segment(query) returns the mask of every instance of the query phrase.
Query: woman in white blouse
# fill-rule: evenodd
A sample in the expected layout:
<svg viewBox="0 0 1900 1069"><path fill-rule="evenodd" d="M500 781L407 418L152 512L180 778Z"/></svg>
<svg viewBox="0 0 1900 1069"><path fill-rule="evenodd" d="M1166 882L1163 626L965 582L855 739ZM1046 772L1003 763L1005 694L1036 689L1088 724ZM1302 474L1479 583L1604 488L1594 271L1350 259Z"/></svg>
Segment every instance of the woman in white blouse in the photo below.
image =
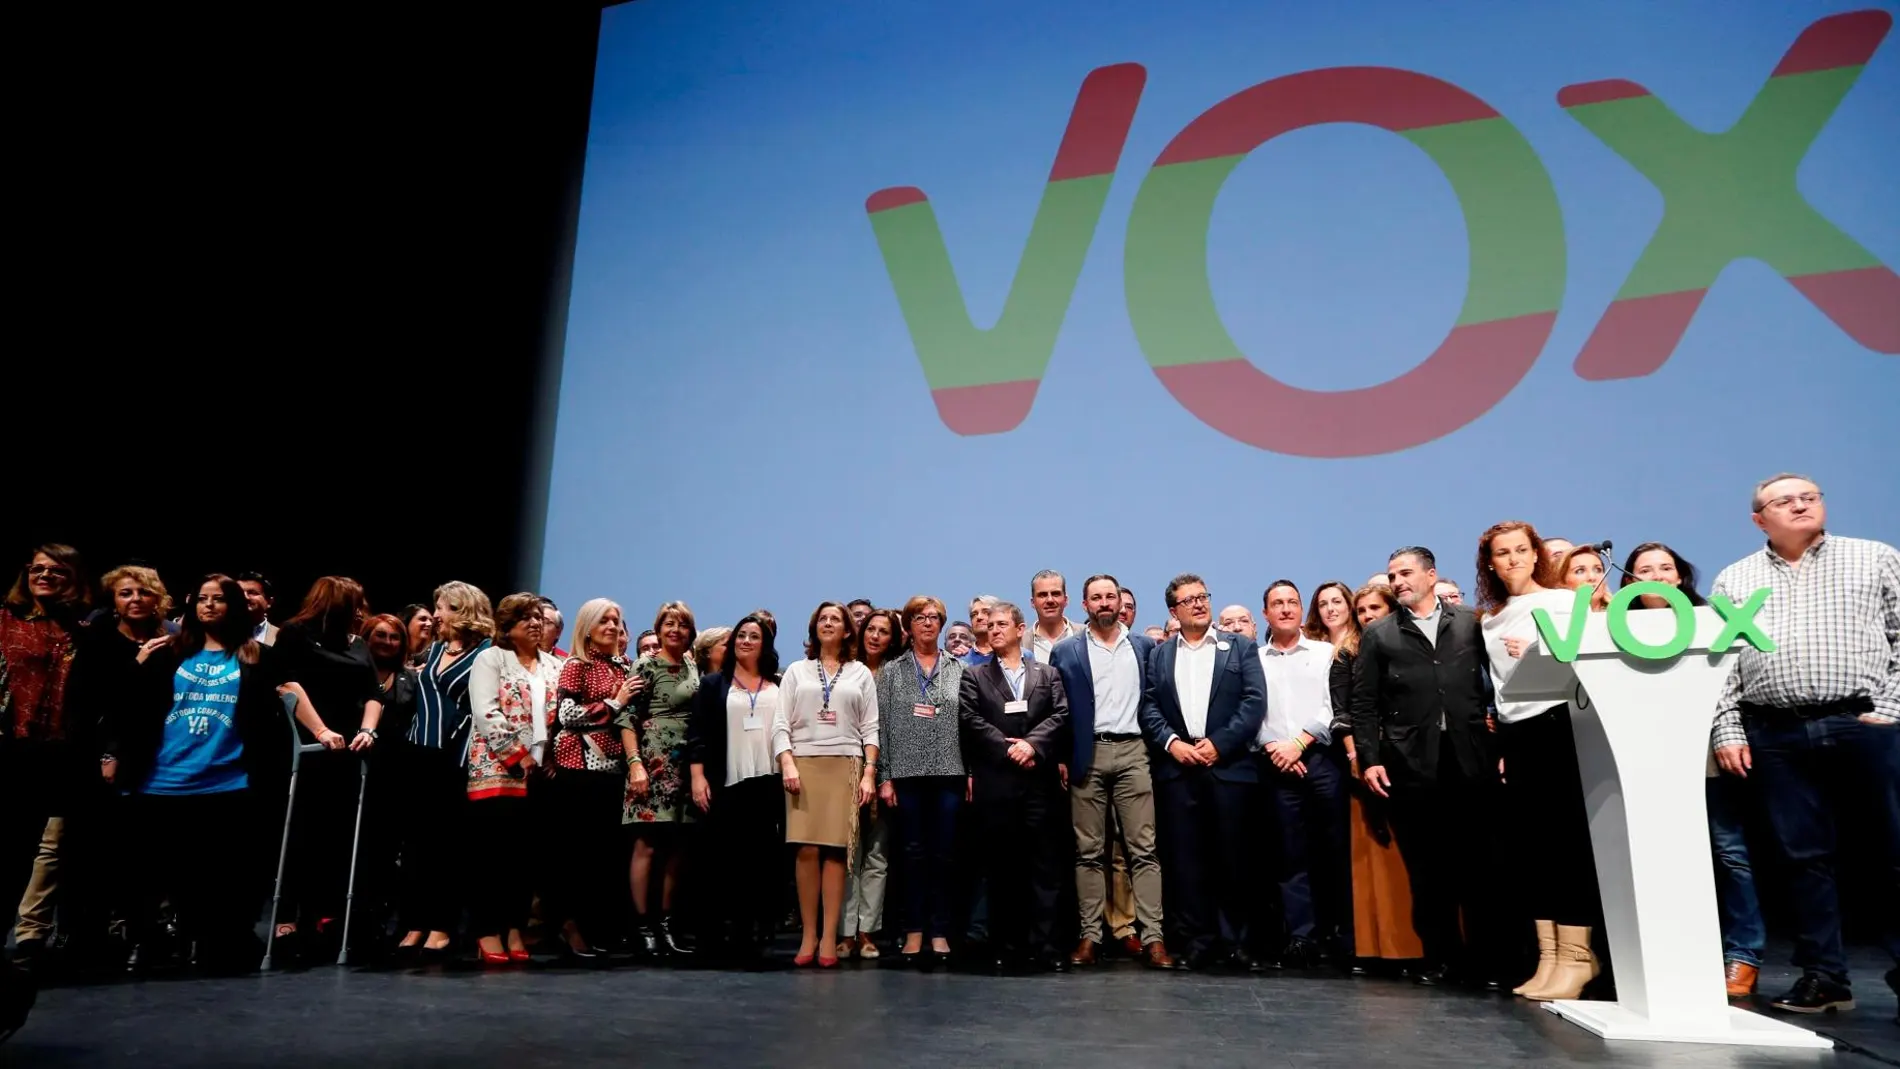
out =
<svg viewBox="0 0 1900 1069"><path fill-rule="evenodd" d="M545 617L543 600L533 593L516 593L504 598L496 608L496 642L475 655L469 680L472 726L468 766L470 842L485 844L472 858L471 916L484 965L501 965L530 959L522 936L532 905L537 835L529 806L531 789L539 793L537 770L547 762L547 740L558 709L559 660L539 648Z"/></svg>
<svg viewBox="0 0 1900 1069"><path fill-rule="evenodd" d="M1568 703L1540 700L1516 702L1499 699L1496 704L1505 773L1506 813L1519 822L1514 839L1521 888L1537 930L1539 961L1536 973L1513 992L1532 1000L1576 999L1601 970L1590 943L1601 907L1577 754ZM1528 522L1512 521L1494 525L1481 536L1478 552L1478 606L1494 685L1501 693L1528 646L1538 639L1533 610L1544 609L1560 630L1567 626L1575 595L1563 586L1535 529Z"/></svg>
<svg viewBox="0 0 1900 1069"><path fill-rule="evenodd" d="M784 809L778 763L773 752L773 731L781 704L778 659L764 621L750 614L729 631L722 658L726 671L703 676L686 733L693 805L704 815L711 842L706 856L715 867L699 952L716 956L722 953L743 964L755 963L771 940L780 899Z"/></svg>
<svg viewBox="0 0 1900 1069"><path fill-rule="evenodd" d="M858 809L876 795L875 770L878 742L878 710L874 676L856 657L856 633L845 606L827 600L814 611L808 624L806 656L784 672L772 742L786 796L786 842L798 844L796 872L802 931L795 966L809 966L821 948L827 953L816 958L822 968L837 966L838 920L845 888L848 856L855 850Z"/></svg>

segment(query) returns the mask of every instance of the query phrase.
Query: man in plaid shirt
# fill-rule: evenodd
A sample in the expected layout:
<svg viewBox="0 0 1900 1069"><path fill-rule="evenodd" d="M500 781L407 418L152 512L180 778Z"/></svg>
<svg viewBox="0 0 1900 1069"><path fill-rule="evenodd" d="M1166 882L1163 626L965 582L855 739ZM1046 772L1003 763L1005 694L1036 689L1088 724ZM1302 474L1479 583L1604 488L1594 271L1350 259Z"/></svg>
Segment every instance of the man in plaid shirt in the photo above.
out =
<svg viewBox="0 0 1900 1069"><path fill-rule="evenodd" d="M1712 740L1717 762L1726 774L1759 778L1773 835L1789 865L1798 928L1794 961L1805 973L1789 992L1770 1004L1785 1012L1821 1013L1854 1008L1843 944L1835 876L1836 830L1831 801L1835 788L1845 788L1855 797L1880 858L1881 902L1900 903L1900 552L1885 543L1826 534L1824 494L1805 476L1782 473L1757 485L1752 504L1754 523L1767 534L1767 547L1723 569L1711 591L1739 605L1764 586L1773 590L1756 619L1778 648L1769 654L1745 645L1717 707ZM1887 910L1887 947L1900 964L1900 912ZM1899 963L1886 979L1900 993Z"/></svg>

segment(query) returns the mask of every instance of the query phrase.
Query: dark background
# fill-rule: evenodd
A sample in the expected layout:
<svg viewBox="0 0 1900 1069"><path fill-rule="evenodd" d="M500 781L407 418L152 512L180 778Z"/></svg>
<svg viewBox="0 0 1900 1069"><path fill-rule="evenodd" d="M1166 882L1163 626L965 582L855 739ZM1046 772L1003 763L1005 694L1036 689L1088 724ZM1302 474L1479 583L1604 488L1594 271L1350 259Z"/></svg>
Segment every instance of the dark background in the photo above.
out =
<svg viewBox="0 0 1900 1069"><path fill-rule="evenodd" d="M558 330L592 82L599 3L437 6L399 15L309 5L263 15L186 19L163 13L50 15L15 41L31 70L22 166L30 192L16 200L14 222L30 281L15 292L19 341L6 358L10 486L0 523L7 572L43 539L78 545L95 574L135 558L158 567L176 594L206 570L262 570L276 580L279 616L288 616L311 579L333 573L358 577L379 610L426 598L438 582L463 578L499 597L523 582L524 516L538 515L536 393L559 374L549 327Z"/></svg>

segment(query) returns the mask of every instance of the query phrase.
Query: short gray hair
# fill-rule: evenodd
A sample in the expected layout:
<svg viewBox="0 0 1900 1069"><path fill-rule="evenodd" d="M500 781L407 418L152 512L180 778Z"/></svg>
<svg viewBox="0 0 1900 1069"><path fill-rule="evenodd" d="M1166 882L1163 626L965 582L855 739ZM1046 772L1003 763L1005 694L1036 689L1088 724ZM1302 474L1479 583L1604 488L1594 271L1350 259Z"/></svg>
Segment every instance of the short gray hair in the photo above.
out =
<svg viewBox="0 0 1900 1069"><path fill-rule="evenodd" d="M991 618L1000 613L1007 613L1014 624L1021 625L1025 620L1022 610L1016 604L999 600L991 609Z"/></svg>
<svg viewBox="0 0 1900 1069"><path fill-rule="evenodd" d="M1001 599L995 595L981 594L972 598L970 603L972 607L979 606L987 610L992 610L1000 603Z"/></svg>
<svg viewBox="0 0 1900 1069"><path fill-rule="evenodd" d="M1790 480L1798 480L1808 482L1818 487L1818 483L1805 474L1789 472L1781 472L1765 479L1756 484L1751 497L1751 511L1758 513L1762 511L1765 506L1763 495L1769 486L1781 481Z"/></svg>
<svg viewBox="0 0 1900 1069"><path fill-rule="evenodd" d="M1066 594L1066 580L1061 572L1051 569L1042 569L1033 575L1030 588L1033 596L1035 584L1046 579L1054 579L1058 581L1062 591Z"/></svg>

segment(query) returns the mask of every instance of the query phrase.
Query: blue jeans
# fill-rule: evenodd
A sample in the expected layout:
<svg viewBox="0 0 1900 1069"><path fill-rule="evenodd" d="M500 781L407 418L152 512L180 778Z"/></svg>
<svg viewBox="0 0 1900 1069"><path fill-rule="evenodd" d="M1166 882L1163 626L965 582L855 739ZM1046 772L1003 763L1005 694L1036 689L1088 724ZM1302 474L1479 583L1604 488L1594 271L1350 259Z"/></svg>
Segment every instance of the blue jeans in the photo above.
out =
<svg viewBox="0 0 1900 1069"><path fill-rule="evenodd" d="M1744 830L1753 785L1744 779L1720 773L1706 780L1707 813L1714 864L1724 959L1761 967L1766 936Z"/></svg>
<svg viewBox="0 0 1900 1069"><path fill-rule="evenodd" d="M1845 984L1848 978L1835 873L1837 834L1830 796L1839 789L1867 814L1866 827L1875 840L1867 845L1878 854L1880 884L1890 889L1874 899L1889 904L1885 916L1887 948L1900 963L1900 912L1890 907L1900 900L1900 726L1868 724L1849 714L1805 719L1779 712L1744 717L1754 768L1777 844L1788 864L1796 926L1794 964L1808 973L1821 973Z"/></svg>
<svg viewBox="0 0 1900 1069"><path fill-rule="evenodd" d="M948 938L951 934L951 915L957 815L963 803L966 786L965 777L926 776L893 780L898 802L895 813L902 850L906 932L922 932L927 939Z"/></svg>

